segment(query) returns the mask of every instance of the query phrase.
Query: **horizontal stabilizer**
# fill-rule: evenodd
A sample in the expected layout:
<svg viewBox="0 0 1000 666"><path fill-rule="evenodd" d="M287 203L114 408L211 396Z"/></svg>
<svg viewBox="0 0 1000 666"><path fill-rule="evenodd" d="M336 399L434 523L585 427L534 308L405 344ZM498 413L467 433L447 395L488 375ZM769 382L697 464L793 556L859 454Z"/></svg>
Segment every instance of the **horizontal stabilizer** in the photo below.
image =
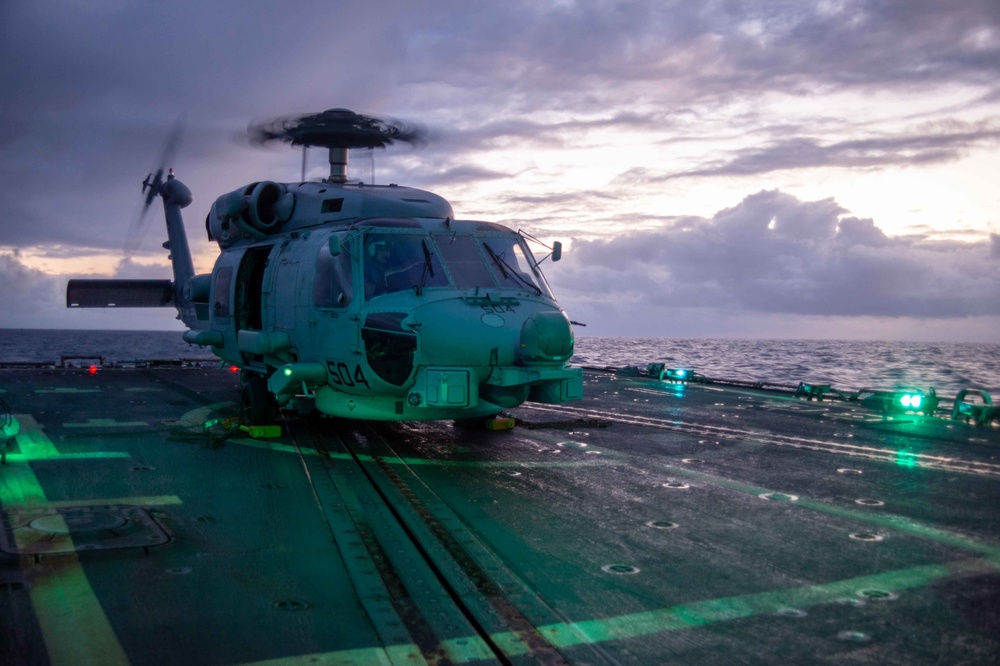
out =
<svg viewBox="0 0 1000 666"><path fill-rule="evenodd" d="M171 280L131 279L72 279L67 286L67 307L96 308L119 307L164 307L173 306L173 288Z"/></svg>

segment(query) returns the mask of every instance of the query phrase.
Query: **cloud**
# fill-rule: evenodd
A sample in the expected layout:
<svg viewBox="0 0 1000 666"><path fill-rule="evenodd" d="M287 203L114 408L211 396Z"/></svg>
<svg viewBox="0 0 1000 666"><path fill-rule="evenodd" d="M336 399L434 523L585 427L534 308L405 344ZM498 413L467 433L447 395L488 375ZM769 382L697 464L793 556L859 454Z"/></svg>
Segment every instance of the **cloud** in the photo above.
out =
<svg viewBox="0 0 1000 666"><path fill-rule="evenodd" d="M686 218L662 229L629 233L611 240L576 241L552 278L560 288L590 302L693 308L708 307L750 312L814 315L939 318L1000 315L1000 261L996 260L997 235L988 242L937 241L933 243L887 237L872 220L852 217L832 199L805 202L778 191L761 191L709 218Z"/></svg>
<svg viewBox="0 0 1000 666"><path fill-rule="evenodd" d="M0 285L5 285L0 303L0 310L5 326L12 326L25 317L45 310L61 298L61 286L58 279L39 270L30 268L21 261L18 251L0 253Z"/></svg>
<svg viewBox="0 0 1000 666"><path fill-rule="evenodd" d="M646 168L635 168L616 177L614 184L654 184L680 178L740 176L759 175L782 170L830 167L856 170L880 167L916 165L946 162L958 159L964 152L974 148L991 148L1000 143L1000 126L994 121L970 125L963 123L949 123L950 127L926 127L917 131L902 132L893 136L873 136L869 138L829 142L810 136L790 136L761 146L730 151L729 157L708 162L693 170L669 172ZM804 127L797 127L794 131L809 131Z"/></svg>

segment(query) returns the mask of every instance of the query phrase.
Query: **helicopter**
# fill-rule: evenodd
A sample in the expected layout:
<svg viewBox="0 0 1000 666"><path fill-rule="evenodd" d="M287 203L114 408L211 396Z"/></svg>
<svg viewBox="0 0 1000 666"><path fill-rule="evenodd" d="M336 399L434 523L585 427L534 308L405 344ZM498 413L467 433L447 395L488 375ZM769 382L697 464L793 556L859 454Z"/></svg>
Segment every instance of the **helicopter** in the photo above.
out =
<svg viewBox="0 0 1000 666"><path fill-rule="evenodd" d="M164 165L142 182L146 209L158 195L163 202L173 279L72 279L67 285L67 308L174 307L187 328L183 340L210 349L224 363L241 370L242 420L247 425L275 424L281 409L310 409L332 417L377 420L452 420L463 422L488 419L528 401L556 404L583 399L582 369L566 365L575 350L571 321L559 306L529 246L530 235L493 222L457 220L448 200L416 188L347 181L349 150L383 148L397 141L417 142L416 130L344 109L279 119L249 127L255 142L279 141L295 146L328 148L331 175L319 182L255 182L216 198L205 221L208 238L221 250L211 274L195 274L181 213L192 201L192 193L171 171L163 178ZM545 258L559 261L563 247L556 241Z"/></svg>

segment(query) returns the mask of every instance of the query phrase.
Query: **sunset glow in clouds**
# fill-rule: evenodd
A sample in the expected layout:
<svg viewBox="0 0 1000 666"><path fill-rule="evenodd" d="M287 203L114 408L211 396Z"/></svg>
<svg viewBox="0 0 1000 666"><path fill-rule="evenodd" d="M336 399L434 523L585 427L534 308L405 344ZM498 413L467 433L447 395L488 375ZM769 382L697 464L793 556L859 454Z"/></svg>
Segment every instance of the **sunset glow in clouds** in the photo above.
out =
<svg viewBox="0 0 1000 666"><path fill-rule="evenodd" d="M375 181L426 188L450 199L459 218L494 220L567 245L562 262L546 265L547 275L570 318L589 324L577 334L670 336L871 338L994 341L1000 325L1000 6L995 2L604 2L142 3L123 0L112 3L4 3L0 9L3 99L0 103L0 326L179 329L172 310L66 311L64 285L69 276L167 277L161 207L139 252L123 257L124 236L139 204L139 182L153 166L172 124L183 114L186 130L173 167L196 196L185 216L198 271L210 271L218 248L205 239L203 219L215 197L257 179L298 180L302 153L284 148L261 150L238 138L252 119L338 107L424 123L434 138L426 148L394 147L374 155ZM351 180L371 180L370 158L353 154ZM311 151L308 177L326 175L325 155Z"/></svg>

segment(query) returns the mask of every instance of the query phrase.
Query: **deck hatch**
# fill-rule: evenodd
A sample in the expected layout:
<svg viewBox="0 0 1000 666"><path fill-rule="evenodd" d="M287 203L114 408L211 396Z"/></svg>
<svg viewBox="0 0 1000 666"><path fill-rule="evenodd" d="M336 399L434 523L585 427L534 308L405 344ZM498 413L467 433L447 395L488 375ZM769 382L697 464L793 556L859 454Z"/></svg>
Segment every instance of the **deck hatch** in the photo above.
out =
<svg viewBox="0 0 1000 666"><path fill-rule="evenodd" d="M150 513L140 506L128 505L86 505L54 508L12 508L3 512L3 529L0 533L0 551L14 555L39 555L130 548L140 548L162 545L170 541L170 537Z"/></svg>

